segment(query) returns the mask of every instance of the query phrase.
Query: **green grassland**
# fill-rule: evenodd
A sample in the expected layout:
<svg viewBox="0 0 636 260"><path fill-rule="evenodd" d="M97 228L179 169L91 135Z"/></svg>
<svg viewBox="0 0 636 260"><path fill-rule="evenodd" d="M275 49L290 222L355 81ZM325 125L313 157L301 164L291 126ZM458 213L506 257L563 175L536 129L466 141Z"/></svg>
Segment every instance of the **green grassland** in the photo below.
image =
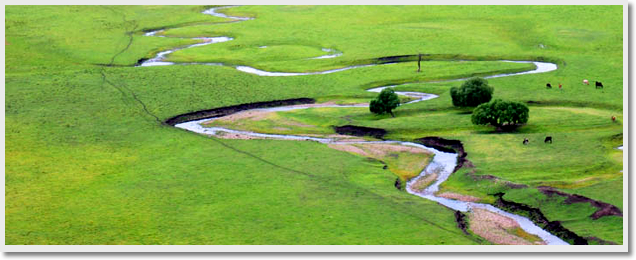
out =
<svg viewBox="0 0 636 260"><path fill-rule="evenodd" d="M407 140L431 135L461 140L474 167L457 171L441 189L474 196L488 202L493 192L506 192L506 199L538 207L549 217L582 236L592 236L622 244L622 218L613 216L590 220L594 208L585 203L563 204L561 197L547 197L536 190L536 186L546 185L623 207L622 152L612 148L621 144L623 103L622 6L243 6L223 10L227 14L251 16L257 19L236 23L201 13L203 6L6 6L5 15L5 244L483 244L488 242L457 229L452 210L393 188L394 174L377 161L335 150L320 143L266 140L228 140L204 137L159 123L165 119L186 112L245 103L289 98L310 97L320 101L367 102L375 95L363 89L394 83L419 82L397 88L438 94L440 98L399 107L394 117L373 115L363 108L319 108L278 113L264 121L244 122L240 127L267 132L281 120L313 125L316 133L332 133L331 125L351 124L388 129L388 139ZM531 103L529 123L514 133L496 134L490 128L471 126L469 110L452 108L448 89L461 83L425 83L429 81L531 69L533 65L495 62L499 59L542 59L559 63L558 71L488 80L495 89L494 97ZM153 57L157 52L197 42L186 37L232 36L235 40L176 52L168 57L171 61L221 62L274 71L317 71L364 63L375 57L423 53L438 54L439 60L423 62L420 74L414 62L359 68L331 74L294 77L259 77L224 66L182 66L132 67L139 59ZM529 185L523 189L511 189L500 182L474 181L469 175L494 175L506 181ZM344 53L335 59L307 60L325 54L320 48L331 48ZM604 91L580 84L583 79L603 81ZM165 37L143 37L144 31L166 28ZM475 61L453 62L443 60L457 54ZM544 89L547 82L564 84L564 90ZM555 138L552 146L541 142L547 134ZM304 127L291 128L287 133L308 133ZM520 144L525 136L532 141L527 147Z"/></svg>

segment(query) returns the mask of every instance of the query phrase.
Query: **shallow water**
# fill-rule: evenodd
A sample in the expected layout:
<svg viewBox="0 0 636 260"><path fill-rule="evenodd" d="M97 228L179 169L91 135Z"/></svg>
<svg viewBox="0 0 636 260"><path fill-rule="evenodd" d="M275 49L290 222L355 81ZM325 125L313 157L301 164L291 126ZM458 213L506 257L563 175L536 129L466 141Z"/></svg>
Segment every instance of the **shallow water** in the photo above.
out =
<svg viewBox="0 0 636 260"><path fill-rule="evenodd" d="M201 13L212 15L218 17L227 18L242 21L251 20L255 18L247 17L240 17L230 16L223 13L219 13L216 11L220 10L230 8L235 6L225 6L221 7L217 7L206 10Z"/></svg>
<svg viewBox="0 0 636 260"><path fill-rule="evenodd" d="M235 68L240 71L260 76L296 76L313 75L328 74L347 70L351 69L364 67L373 66L374 65L357 65L336 69L331 70L316 72L272 72L260 70L252 67L246 66L236 66Z"/></svg>
<svg viewBox="0 0 636 260"><path fill-rule="evenodd" d="M167 55L176 51L184 49L196 47L203 46L211 44L233 40L233 38L223 36L219 37L203 37L191 38L194 39L201 40L204 42L194 44L184 47L177 48L161 52L160 52L153 58L142 62L139 66L145 67L150 66L157 66L174 65L178 63L164 61ZM152 37L153 35L159 31L155 31L144 34Z"/></svg>
<svg viewBox="0 0 636 260"><path fill-rule="evenodd" d="M564 241L540 228L527 218L506 212L488 204L468 202L434 196L440 184L446 181L455 168L457 161L457 154L443 152L417 143L388 140L384 141L344 141L333 138L324 138L296 135L268 134L237 130L219 127L204 127L202 123L218 119L207 118L176 124L175 127L202 134L217 136L221 133L239 134L259 138L265 138L283 140L290 140L313 141L323 143L345 144L360 143L388 143L421 148L429 151L435 155L428 166L416 177L407 182L407 192L420 197L434 201L449 208L464 212L469 211L473 208L479 208L514 219L525 232L539 236L548 245L568 245ZM319 72L302 73L274 72L265 71L246 66L236 66L237 70L261 76L295 76L325 74L374 65L359 65L344 68ZM485 78L493 78L518 75L549 72L557 69L556 64L531 61L504 61L506 62L533 63L538 67L534 70L516 73L494 75ZM412 190L411 185L421 178L433 172L439 173L434 183L419 193ZM397 94L415 98L411 103L420 102L438 97L437 95L410 91L396 91ZM288 111L316 107L316 105L295 105L270 108L252 109L258 111ZM168 65L175 64L162 61L166 55L178 49L159 53L154 59L149 60L147 66ZM228 16L215 11L228 7L219 7L204 11L204 13L216 16L238 20L250 20L250 18ZM367 107L367 105L325 105L320 107L336 107L340 108L361 107ZM367 89L371 92L379 92L386 88L392 88L396 85ZM188 63L190 64L223 65L219 63ZM210 44L215 42L198 43L196 46ZM152 36L157 32L149 32L146 36ZM459 81L464 79L450 80ZM213 38L202 38L207 40ZM232 39L228 37L226 41Z"/></svg>
<svg viewBox="0 0 636 260"><path fill-rule="evenodd" d="M469 211L473 208L479 208L514 219L526 233L537 235L548 245L567 245L566 242L535 225L532 221L525 217L503 211L491 205L479 203L469 202L439 197L434 195L439 189L440 184L446 181L455 168L457 161L457 154L443 152L417 143L397 141L340 141L334 138L324 138L296 135L268 134L237 130L220 127L204 127L200 124L212 120L210 119L201 119L187 122L175 125L175 127L202 134L216 136L221 132L233 134L239 134L259 138L263 138L283 140L312 141L330 144L348 144L383 143L396 144L424 149L434 154L433 160L429 164L420 174L419 176L410 180L407 184L407 192L423 198L431 200L454 210L465 212ZM410 186L414 183L432 172L437 172L438 176L435 182L421 192L414 191ZM281 107L274 109L259 109L257 110L276 111L286 111L309 108L296 106L292 108L288 107ZM324 107L346 107L344 106L332 105ZM361 106L346 106L349 107L363 107Z"/></svg>
<svg viewBox="0 0 636 260"><path fill-rule="evenodd" d="M473 208L477 208L484 209L497 214L514 219L520 226L523 230L530 234L536 235L542 239L547 245L569 245L566 242L535 225L531 220L525 217L503 211L489 204L469 202L439 197L434 195L439 189L440 184L446 181L455 168L457 160L457 154L443 152L419 144L409 143L402 143L405 145L416 146L430 151L436 155L431 162L418 177L411 179L407 184L407 192L436 202L454 210L465 212L469 211ZM411 187L412 184L416 183L418 179L423 178L433 172L438 174L436 181L425 189L420 192L414 191Z"/></svg>
<svg viewBox="0 0 636 260"><path fill-rule="evenodd" d="M502 77L519 75L530 74L543 73L553 71L557 69L558 67L556 64L552 63L545 62L529 61L520 61L502 60L502 62L523 63L532 63L538 67L534 70L507 74L503 74L490 76L483 77L487 79Z"/></svg>
<svg viewBox="0 0 636 260"><path fill-rule="evenodd" d="M269 134L237 130L219 127L203 127L201 123L216 119L203 119L188 122L175 125L175 127L202 134L212 135L215 136L222 132L226 133L237 134L259 138L265 138L283 140L314 141L322 143L346 144L359 143L390 143L421 148L429 151L434 154L434 158L425 169L421 172L419 176L407 182L407 192L423 198L431 200L454 210L465 212L475 208L479 208L514 219L526 233L537 235L547 244L552 245L567 245L566 242L535 225L532 221L525 217L503 211L491 205L487 204L468 202L434 196L439 189L440 184L446 181L455 168L457 161L457 154L443 152L417 143L396 141L341 141L337 139L313 137L298 135L291 135ZM435 182L421 192L417 192L412 189L411 185L421 178L432 172L437 172L438 176ZM396 94L417 98L409 103L419 102L435 98L438 95L416 92L406 92L397 91ZM259 109L253 109L257 111L287 111L317 107L314 105L296 105L288 106ZM356 107L367 107L367 105L326 105L318 107L337 107L341 108ZM395 87L395 85L369 89L370 92L379 92L383 89ZM520 75L519 73L509 74L509 76ZM539 70L540 65L536 66ZM506 76L502 74L497 76Z"/></svg>
<svg viewBox="0 0 636 260"><path fill-rule="evenodd" d="M312 59L325 59L338 57L342 55L342 53L335 50L326 48L322 48L323 51L330 53L332 53L333 54L329 54L317 57L311 58Z"/></svg>
<svg viewBox="0 0 636 260"><path fill-rule="evenodd" d="M231 41L234 38L224 36L218 37L199 37L190 39L204 40L203 42L194 44L188 46L175 48L167 51L160 52L153 58L143 62L139 66L143 67L152 66L181 65L200 65L223 66L229 66L222 63L200 63L196 62L186 63L177 63L165 61L167 55L176 51L188 48L203 46L216 43ZM243 72L261 76L298 76L313 75L328 74L363 67L385 65L393 63L385 63L383 64L371 64L357 65L324 71L312 72L273 72L260 70L255 68L243 65L233 66L236 69ZM484 77L485 78L493 78L518 75L549 72L557 69L557 65L552 63L531 61L522 61L500 60L503 62L526 63L533 63L538 67L534 70L508 74L501 74ZM252 20L254 18L246 17L241 17L229 16L225 14L216 12L219 10L234 7L232 6L226 6L208 9L202 12L202 13L224 18L228 18L240 21ZM326 52L334 52L334 53L312 58L310 59L321 59L334 58L342 55L344 53L328 48L321 48ZM165 30L162 29L145 33L144 36L167 37L162 35L155 35ZM461 81L469 78L461 78L452 80L438 81L435 82L440 82ZM259 46L259 48L266 48L269 46ZM380 92L371 90L373 92Z"/></svg>

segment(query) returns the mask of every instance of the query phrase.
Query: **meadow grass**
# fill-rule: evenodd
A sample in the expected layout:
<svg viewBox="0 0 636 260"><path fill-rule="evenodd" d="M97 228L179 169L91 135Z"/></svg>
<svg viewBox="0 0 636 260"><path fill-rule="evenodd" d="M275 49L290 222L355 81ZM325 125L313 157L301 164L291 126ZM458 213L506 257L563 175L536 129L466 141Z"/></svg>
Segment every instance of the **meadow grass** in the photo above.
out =
<svg viewBox="0 0 636 260"><path fill-rule="evenodd" d="M397 88L439 94L439 98L397 108L396 117L371 115L366 109L311 109L275 114L281 119L314 125L319 133L333 133L329 125L351 124L388 129L390 139L409 140L430 135L462 140L475 169L463 169L451 176L441 189L492 200L491 191L506 191L506 198L540 207L551 220L557 220L576 233L622 243L622 218L612 216L593 220L588 217L594 209L586 204L565 205L558 199L542 197L534 187L545 184L622 207L622 153L612 148L623 143L616 135L622 133L622 22L621 6L242 6L223 10L228 14L253 16L257 19L237 23L200 13L204 6L7 6L5 13L5 239L7 244L476 244L487 243L456 228L452 210L394 189L395 174L382 169L382 163L310 142L262 140L220 140L197 135L161 124L162 120L186 112L251 102L303 97L330 100L366 102L375 96L364 89L393 83L422 82ZM452 108L447 90L458 83L425 83L430 81L529 69L528 64L493 62L497 59L541 59L557 61L559 69L553 72L488 80L495 88L494 97L524 102L531 101L529 123L512 134L495 134L490 128L471 126L469 110ZM168 57L175 61L216 61L276 71L318 71L363 63L377 57L423 53L472 57L480 61L460 62L426 61L418 74L414 62L360 68L331 74L296 77L261 77L220 66L129 67L142 58L153 57L157 52L197 42L184 36L234 36L233 41L184 50ZM530 186L525 189L510 189L500 183L473 180L467 173L471 171ZM320 48L331 48L344 53L336 59L307 60L324 54ZM244 123L262 131L271 131L277 119ZM582 79L603 81L604 90L581 84ZM143 32L163 28L167 37L146 37ZM564 89L545 90L546 82L563 83ZM540 141L548 134L556 140L549 146ZM520 144L525 136L532 140L528 147ZM300 132L306 129L294 128L289 132Z"/></svg>
<svg viewBox="0 0 636 260"><path fill-rule="evenodd" d="M535 186L550 186L610 203L622 209L622 166L607 155L621 152L606 144L608 137L620 132L622 126L610 120L611 111L589 108L531 106L529 123L514 133L494 133L490 128L473 127L470 122L470 115L454 108L438 111L428 111L402 117L401 111L410 105L405 105L396 110L397 117L370 115L366 108L314 108L296 111L281 112L261 120L230 122L215 120L212 125L232 128L281 134L333 134L331 126L349 124L385 128L388 132L387 139L410 140L418 137L435 136L462 140L470 159L476 166L475 175L489 174L510 182L527 185L533 188L523 189L524 194L514 197L514 201L541 208L552 219L569 219L565 226L577 230L582 227L569 222L584 223L583 235L592 236L587 225L616 223L615 217L606 217L596 220L590 220L592 206L585 204L559 205L563 202L544 199L528 201L526 192L536 192ZM449 191L476 196L491 202L495 200L492 195L498 192L521 192L499 184L492 184L487 181L475 183L472 177L461 177L467 173L460 171L442 185L442 192ZM595 235L606 240L621 242L622 234L613 229ZM284 121L312 127L291 127L283 131L269 127L285 125ZM547 132L555 140L551 145L543 142ZM563 211L574 212L569 218L563 218L558 213ZM527 146L521 143L524 138L531 140ZM574 220L570 220L574 216L579 216Z"/></svg>

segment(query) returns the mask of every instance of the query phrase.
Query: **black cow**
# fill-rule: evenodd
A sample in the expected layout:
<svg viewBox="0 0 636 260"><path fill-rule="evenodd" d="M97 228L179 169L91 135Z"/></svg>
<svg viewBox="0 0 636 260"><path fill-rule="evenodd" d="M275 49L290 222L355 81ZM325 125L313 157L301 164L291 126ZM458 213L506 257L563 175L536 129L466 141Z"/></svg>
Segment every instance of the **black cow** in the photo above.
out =
<svg viewBox="0 0 636 260"><path fill-rule="evenodd" d="M401 190L401 181L399 177L398 177L395 182L394 185L398 190Z"/></svg>
<svg viewBox="0 0 636 260"><path fill-rule="evenodd" d="M603 88L603 86L602 82L595 81L597 82L595 83L597 90L599 88Z"/></svg>
<svg viewBox="0 0 636 260"><path fill-rule="evenodd" d="M547 83L546 86L546 88L551 89L552 87L550 83Z"/></svg>
<svg viewBox="0 0 636 260"><path fill-rule="evenodd" d="M524 138L523 143L525 145L527 145L529 141L527 138Z"/></svg>
<svg viewBox="0 0 636 260"><path fill-rule="evenodd" d="M548 142L552 143L552 137L551 136L547 136L544 141L544 143L548 143Z"/></svg>

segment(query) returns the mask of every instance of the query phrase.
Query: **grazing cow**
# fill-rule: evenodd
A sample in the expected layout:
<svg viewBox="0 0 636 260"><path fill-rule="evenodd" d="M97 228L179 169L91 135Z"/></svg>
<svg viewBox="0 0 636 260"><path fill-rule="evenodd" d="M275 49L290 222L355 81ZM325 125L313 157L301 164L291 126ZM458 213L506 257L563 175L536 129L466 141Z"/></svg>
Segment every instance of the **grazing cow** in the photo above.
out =
<svg viewBox="0 0 636 260"><path fill-rule="evenodd" d="M552 143L552 137L551 136L547 136L544 141L544 143L548 143L548 142Z"/></svg>
<svg viewBox="0 0 636 260"><path fill-rule="evenodd" d="M552 87L550 83L547 83L546 86L546 88L551 89Z"/></svg>
<svg viewBox="0 0 636 260"><path fill-rule="evenodd" d="M603 88L604 87L602 83L603 82L599 82L597 80L595 84L597 89L599 88Z"/></svg>
<svg viewBox="0 0 636 260"><path fill-rule="evenodd" d="M589 81L586 79L584 79L583 82L583 84L588 85L589 85Z"/></svg>
<svg viewBox="0 0 636 260"><path fill-rule="evenodd" d="M398 190L401 190L401 181L399 177L398 177L395 182L394 185Z"/></svg>
<svg viewBox="0 0 636 260"><path fill-rule="evenodd" d="M611 117L611 118L614 123L616 121L616 117L614 116Z"/></svg>
<svg viewBox="0 0 636 260"><path fill-rule="evenodd" d="M562 84L560 82L559 84L559 88L561 91L562 87Z"/></svg>
<svg viewBox="0 0 636 260"><path fill-rule="evenodd" d="M525 145L527 145L529 141L527 138L524 138L523 143Z"/></svg>

